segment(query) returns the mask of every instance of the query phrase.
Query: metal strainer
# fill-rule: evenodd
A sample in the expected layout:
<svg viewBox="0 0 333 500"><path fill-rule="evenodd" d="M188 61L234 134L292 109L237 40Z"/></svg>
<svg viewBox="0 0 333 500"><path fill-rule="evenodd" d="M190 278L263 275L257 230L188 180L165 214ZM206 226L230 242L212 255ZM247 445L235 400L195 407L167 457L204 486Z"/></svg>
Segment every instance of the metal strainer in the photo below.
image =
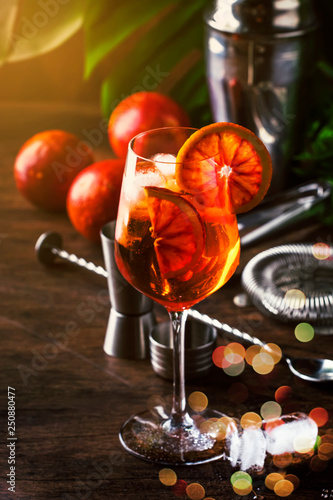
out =
<svg viewBox="0 0 333 500"><path fill-rule="evenodd" d="M333 247L328 245L300 244L283 245L269 249L260 253L249 261L242 272L242 285L256 307L264 314L286 322L309 322L314 328L316 333L325 334L333 334Z"/></svg>

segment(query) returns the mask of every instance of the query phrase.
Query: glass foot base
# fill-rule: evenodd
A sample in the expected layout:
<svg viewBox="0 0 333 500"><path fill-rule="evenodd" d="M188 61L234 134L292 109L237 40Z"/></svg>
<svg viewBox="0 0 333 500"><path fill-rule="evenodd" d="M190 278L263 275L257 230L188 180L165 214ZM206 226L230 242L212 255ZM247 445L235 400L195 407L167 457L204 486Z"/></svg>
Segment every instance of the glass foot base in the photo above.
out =
<svg viewBox="0 0 333 500"><path fill-rule="evenodd" d="M189 465L200 464L226 457L228 453L228 438L236 429L236 424L234 420L219 412L208 409L199 413L187 413L185 422L178 426L174 425L173 420L166 415L161 416L148 410L133 416L123 424L119 435L121 443L126 450L137 457L151 462L169 465Z"/></svg>

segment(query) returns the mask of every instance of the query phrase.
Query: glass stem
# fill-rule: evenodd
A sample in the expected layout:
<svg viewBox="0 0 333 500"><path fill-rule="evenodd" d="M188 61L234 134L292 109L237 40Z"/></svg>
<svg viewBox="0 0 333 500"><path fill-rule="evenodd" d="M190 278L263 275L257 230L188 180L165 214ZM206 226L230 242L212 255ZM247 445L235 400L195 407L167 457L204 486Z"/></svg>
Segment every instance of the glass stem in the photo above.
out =
<svg viewBox="0 0 333 500"><path fill-rule="evenodd" d="M171 415L172 422L172 426L177 427L185 427L187 422L188 424L189 416L186 411L185 377L185 325L188 312L187 310L179 312L169 312L169 316L172 324L173 338L173 403Z"/></svg>

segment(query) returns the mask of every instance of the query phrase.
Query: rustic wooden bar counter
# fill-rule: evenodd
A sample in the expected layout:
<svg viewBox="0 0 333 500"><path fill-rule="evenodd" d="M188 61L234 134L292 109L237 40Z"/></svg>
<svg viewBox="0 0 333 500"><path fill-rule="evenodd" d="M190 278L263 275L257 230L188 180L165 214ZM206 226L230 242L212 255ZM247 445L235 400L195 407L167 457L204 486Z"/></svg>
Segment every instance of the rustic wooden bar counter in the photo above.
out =
<svg viewBox="0 0 333 500"><path fill-rule="evenodd" d="M74 230L65 214L50 214L33 207L16 190L13 175L14 158L23 142L37 132L45 129L60 128L81 134L83 129L98 129L100 119L94 110L69 108L65 106L24 106L7 104L2 106L0 146L0 267L1 437L1 471L0 498L17 500L45 499L177 500L177 491L159 481L159 471L164 467L139 460L122 449L118 437L119 428L131 414L146 408L148 398L153 395L168 396L172 391L171 382L158 377L153 371L149 360L129 360L110 357L102 349L110 309L106 279L58 260L50 267L45 267L36 260L34 246L39 236L48 229L62 234L65 249L100 265L104 265L101 247L88 242ZM295 378L282 360L269 375L258 375L248 364L240 376L231 377L215 366L205 378L187 381L187 393L202 391L207 395L211 407L238 418L248 411L259 412L263 403L274 400L275 391L282 385L291 386L293 393L292 399L282 408L285 413L301 411L308 414L313 408L322 407L328 411L329 420L318 432L333 435L333 399L332 385L311 384ZM243 251L239 268L228 284L197 306L198 310L269 342L274 342L291 355L333 358L332 336L316 335L310 343L301 343L295 338L292 325L266 318L251 305L239 308L232 299L242 291L240 277L245 264L260 251L282 243L306 241L331 243L332 232L319 224L305 222L297 228L274 237ZM227 500L241 498L233 490L230 478L234 471L228 462L220 460L208 464L173 468L179 480L188 483L199 483L204 489L206 499ZM332 459L325 462L325 470L312 470L309 457L298 463L287 467L287 473L296 475L300 480L299 487L289 497L294 500L320 500L333 485ZM279 470L271 463L263 472L253 475L254 492L245 498L277 499L277 495L264 485L266 474ZM15 441L7 432L8 387L15 390ZM10 451L9 443L16 443L12 447L15 457L15 492L9 491ZM95 147L96 158L103 158L111 155L105 136ZM236 382L247 387L248 396L239 403L233 395ZM155 312L159 322L167 317L164 310L156 305ZM219 344L225 344L227 340L219 335Z"/></svg>

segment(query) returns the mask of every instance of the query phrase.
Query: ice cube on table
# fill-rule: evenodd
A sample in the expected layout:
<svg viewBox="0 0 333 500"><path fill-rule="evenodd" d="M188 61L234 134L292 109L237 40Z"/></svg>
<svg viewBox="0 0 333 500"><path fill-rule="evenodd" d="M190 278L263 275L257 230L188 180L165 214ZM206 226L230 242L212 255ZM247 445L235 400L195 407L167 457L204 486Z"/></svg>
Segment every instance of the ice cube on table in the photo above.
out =
<svg viewBox="0 0 333 500"><path fill-rule="evenodd" d="M159 153L151 157L159 171L166 177L175 177L175 172L176 156L172 154L164 153Z"/></svg>
<svg viewBox="0 0 333 500"><path fill-rule="evenodd" d="M240 453L241 445L241 440L240 436L238 432L233 432L235 433L231 433L227 440L228 445L229 449L229 459L233 468L237 465Z"/></svg>
<svg viewBox="0 0 333 500"><path fill-rule="evenodd" d="M310 451L315 444L318 433L318 427L314 421L304 414L299 414L299 416L295 416L293 420L287 421L281 425L279 425L265 432L267 443L267 451L273 455L279 455L287 452L292 453L296 451L300 451L300 441L302 442L302 446Z"/></svg>
<svg viewBox="0 0 333 500"><path fill-rule="evenodd" d="M232 466L238 466L241 470L245 471L252 468L259 469L263 468L267 454L273 455L281 455L285 453L295 453L306 454L310 452L315 445L318 434L318 428L316 423L305 414L300 413L284 416L274 419L263 421L263 428L258 429L252 428L247 428L240 432L234 432L228 437L229 457Z"/></svg>
<svg viewBox="0 0 333 500"><path fill-rule="evenodd" d="M266 455L266 440L263 431L259 429L248 428L243 430L241 434L237 432L230 435L229 440L229 460L234 468L237 464L241 470L245 471L252 468L261 469L263 468Z"/></svg>
<svg viewBox="0 0 333 500"><path fill-rule="evenodd" d="M240 461L240 469L244 471L248 470L252 468L262 469L263 468L266 455L266 440L264 435L261 429L256 429L248 428L250 429L245 429L241 437L241 447L239 459Z"/></svg>

